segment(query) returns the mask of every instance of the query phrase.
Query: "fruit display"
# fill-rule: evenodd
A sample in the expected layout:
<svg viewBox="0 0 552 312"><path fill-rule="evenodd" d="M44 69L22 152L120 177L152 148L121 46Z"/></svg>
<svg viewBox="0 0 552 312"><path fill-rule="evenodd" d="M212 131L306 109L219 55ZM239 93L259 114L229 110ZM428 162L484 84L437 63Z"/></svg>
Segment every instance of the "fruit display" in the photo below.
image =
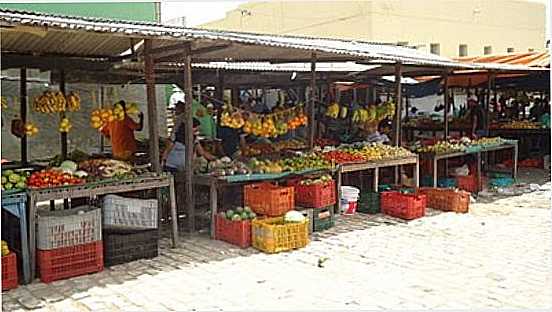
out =
<svg viewBox="0 0 552 312"><path fill-rule="evenodd" d="M333 181L332 177L329 175L323 175L316 179L305 179L300 181L299 184L302 185L310 185L325 184L330 182Z"/></svg>
<svg viewBox="0 0 552 312"><path fill-rule="evenodd" d="M314 145L317 146L323 147L328 146L333 146L338 144L338 142L334 140L322 138L318 138L314 140Z"/></svg>
<svg viewBox="0 0 552 312"><path fill-rule="evenodd" d="M72 174L63 171L59 169L48 169L35 172L29 177L27 183L30 188L45 188L62 186L67 185L76 185L83 184L85 181L82 179L77 177Z"/></svg>
<svg viewBox="0 0 552 312"><path fill-rule="evenodd" d="M323 169L330 168L331 164L319 154L313 153L306 155L283 159L278 162L281 167L282 167L284 171L302 171L308 169Z"/></svg>
<svg viewBox="0 0 552 312"><path fill-rule="evenodd" d="M305 143L303 141L295 139L291 139L293 140L289 140L277 142L273 144L274 148L276 151L287 150L298 150L303 149L307 147Z"/></svg>
<svg viewBox="0 0 552 312"><path fill-rule="evenodd" d="M257 143L255 144L251 144L241 150L242 154L242 155L250 157L259 155L264 154L269 154L275 152L274 146L272 144L264 143Z"/></svg>
<svg viewBox="0 0 552 312"><path fill-rule="evenodd" d="M85 172L87 177L88 176L91 178L124 178L129 177L134 175L133 168L129 163L122 161L111 159L92 159L83 161L78 164L78 169ZM75 175L77 172L75 169Z"/></svg>
<svg viewBox="0 0 552 312"><path fill-rule="evenodd" d="M24 190L27 186L27 180L29 176L29 172L19 172L11 170L7 170L2 172L1 179L1 186L3 191L18 190Z"/></svg>
<svg viewBox="0 0 552 312"><path fill-rule="evenodd" d="M251 209L250 207L246 206L244 207L239 207L235 208L235 210L230 209L225 212L221 212L219 213L221 217L231 221L236 221L251 220L256 218L257 216Z"/></svg>
<svg viewBox="0 0 552 312"><path fill-rule="evenodd" d="M29 122L24 125L24 129L25 135L30 137L35 135L38 133L38 129L35 125L30 122Z"/></svg>
<svg viewBox="0 0 552 312"><path fill-rule="evenodd" d="M76 111L80 110L81 102L80 97L77 93L73 92L66 96L60 91L45 91L43 94L35 98L33 102L33 109L35 112L48 113L56 113L68 111Z"/></svg>
<svg viewBox="0 0 552 312"><path fill-rule="evenodd" d="M80 110L81 104L80 96L77 94L79 93L71 92L70 93L66 98L67 106L69 110L73 112L78 111Z"/></svg>
<svg viewBox="0 0 552 312"><path fill-rule="evenodd" d="M279 162L275 162L268 160L258 160L255 158L251 158L248 164L249 167L253 173L258 173L262 174L267 173L281 173L285 171L283 166L281 166Z"/></svg>
<svg viewBox="0 0 552 312"><path fill-rule="evenodd" d="M444 154L465 151L466 147L466 145L459 143L454 143L443 141L441 141L434 144L435 145L422 146L415 149L417 153L423 153Z"/></svg>
<svg viewBox="0 0 552 312"><path fill-rule="evenodd" d="M226 176L237 175L250 174L251 172L250 168L242 162L238 161L233 161L227 157L223 157L214 161L209 162L207 166L207 172L211 173L215 176Z"/></svg>
<svg viewBox="0 0 552 312"><path fill-rule="evenodd" d="M65 133L69 132L69 131L72 127L72 126L68 118L65 117L61 119L59 126L59 132L63 132Z"/></svg>
<svg viewBox="0 0 552 312"><path fill-rule="evenodd" d="M542 127L541 123L532 121L522 120L520 121L512 121L507 123L499 124L498 127L504 129L539 129Z"/></svg>
<svg viewBox="0 0 552 312"><path fill-rule="evenodd" d="M502 139L499 137L482 137L471 141L471 145L488 146L494 146L502 144Z"/></svg>
<svg viewBox="0 0 552 312"><path fill-rule="evenodd" d="M400 147L392 146L379 143L367 143L351 149L350 150L351 153L362 156L365 161L374 161L390 159L396 159L415 155L407 149Z"/></svg>
<svg viewBox="0 0 552 312"><path fill-rule="evenodd" d="M1 257L6 256L10 253L7 242L3 240L1 240Z"/></svg>
<svg viewBox="0 0 552 312"><path fill-rule="evenodd" d="M96 129L100 129L101 128L108 123L114 121L115 117L113 113L113 110L109 108L104 108L102 109L98 109L94 110L91 114L91 126Z"/></svg>
<svg viewBox="0 0 552 312"><path fill-rule="evenodd" d="M338 164L343 164L347 163L360 162L365 160L363 156L344 151L335 150L335 151L324 152L323 156L327 161Z"/></svg>

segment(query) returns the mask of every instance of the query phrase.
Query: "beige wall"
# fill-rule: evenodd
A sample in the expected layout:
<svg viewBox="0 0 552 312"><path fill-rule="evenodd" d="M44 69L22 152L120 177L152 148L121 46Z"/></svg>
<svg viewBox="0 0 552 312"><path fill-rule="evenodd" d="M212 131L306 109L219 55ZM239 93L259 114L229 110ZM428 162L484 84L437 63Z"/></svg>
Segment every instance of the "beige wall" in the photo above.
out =
<svg viewBox="0 0 552 312"><path fill-rule="evenodd" d="M429 52L431 43L439 43L441 55L452 57L458 56L460 44L468 44L468 55L483 55L484 46L492 46L492 53L506 52L507 48L512 48L516 51L526 51L530 48L543 51L545 40L545 8L544 4L527 1L503 0L373 0L369 1L280 1L247 3L228 13L226 18L203 25L204 28L248 31L266 33L304 35L338 38L359 39L380 42L407 42L411 45L420 46L419 49Z"/></svg>

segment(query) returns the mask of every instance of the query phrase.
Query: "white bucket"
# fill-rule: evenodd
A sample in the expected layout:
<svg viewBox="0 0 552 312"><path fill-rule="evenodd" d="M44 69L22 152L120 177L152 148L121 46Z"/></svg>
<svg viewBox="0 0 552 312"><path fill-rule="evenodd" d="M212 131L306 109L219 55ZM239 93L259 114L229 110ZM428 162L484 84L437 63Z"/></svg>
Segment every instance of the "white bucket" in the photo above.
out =
<svg viewBox="0 0 552 312"><path fill-rule="evenodd" d="M342 186L341 189L341 199L343 199L349 201L357 201L360 193L360 190L357 188L349 186Z"/></svg>

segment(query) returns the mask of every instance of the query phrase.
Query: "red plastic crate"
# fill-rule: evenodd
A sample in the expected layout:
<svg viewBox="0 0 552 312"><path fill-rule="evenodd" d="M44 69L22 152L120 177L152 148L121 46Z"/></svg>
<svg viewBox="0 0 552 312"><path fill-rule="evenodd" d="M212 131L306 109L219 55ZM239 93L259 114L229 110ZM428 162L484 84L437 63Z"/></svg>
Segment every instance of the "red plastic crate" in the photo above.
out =
<svg viewBox="0 0 552 312"><path fill-rule="evenodd" d="M425 216L425 210L427 203L426 195L406 194L392 191L390 192L381 192L380 203L382 212L388 215L406 220L411 220Z"/></svg>
<svg viewBox="0 0 552 312"><path fill-rule="evenodd" d="M456 177L457 183L457 187L468 192L477 192L477 179L474 173L473 175L463 176L458 176ZM484 184L486 183L486 177L482 176L481 179L481 183Z"/></svg>
<svg viewBox="0 0 552 312"><path fill-rule="evenodd" d="M215 239L224 241L238 246L242 248L246 248L251 246L251 224L250 220L236 221L227 220L227 219L217 214L215 226Z"/></svg>
<svg viewBox="0 0 552 312"><path fill-rule="evenodd" d="M244 186L244 199L245 205L250 207L256 214L272 217L281 216L295 207L294 194L294 187L282 187L274 185L270 183L258 183Z"/></svg>
<svg viewBox="0 0 552 312"><path fill-rule="evenodd" d="M444 211L451 211L459 213L465 213L469 212L470 197L470 193L463 191L444 188L438 188L422 187L417 191L427 197L427 206L432 208Z"/></svg>
<svg viewBox="0 0 552 312"><path fill-rule="evenodd" d="M325 207L336 204L336 192L335 181L333 180L323 184L322 183L309 185L301 185L299 180L291 180L287 184L294 187L295 200L295 204L299 206L311 208L320 208Z"/></svg>
<svg viewBox="0 0 552 312"><path fill-rule="evenodd" d="M2 265L2 291L4 291L16 288L18 285L17 259L16 254L12 252L8 253L10 254L1 257Z"/></svg>
<svg viewBox="0 0 552 312"><path fill-rule="evenodd" d="M37 250L37 265L41 281L47 283L57 280L83 275L88 273L92 273L102 271L104 267L103 256L103 241L96 241L96 242L48 250Z"/></svg>

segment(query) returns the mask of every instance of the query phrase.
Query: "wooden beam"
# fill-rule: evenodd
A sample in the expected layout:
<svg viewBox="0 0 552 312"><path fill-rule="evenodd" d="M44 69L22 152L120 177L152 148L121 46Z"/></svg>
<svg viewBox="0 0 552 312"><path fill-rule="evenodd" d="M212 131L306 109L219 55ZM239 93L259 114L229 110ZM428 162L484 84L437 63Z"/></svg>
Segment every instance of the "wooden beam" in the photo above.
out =
<svg viewBox="0 0 552 312"><path fill-rule="evenodd" d="M316 64L317 58L316 53L313 52L311 56L311 70L310 91L310 95L308 109L308 124L309 128L308 135L309 135L308 140L308 145L311 150L314 146L315 122L315 110L316 88Z"/></svg>
<svg viewBox="0 0 552 312"><path fill-rule="evenodd" d="M150 53L146 53L145 58L145 77L146 87L147 103L148 123L149 145L150 158L152 169L156 174L161 172L159 157L159 134L158 117L156 101L156 92L154 66L154 60ZM148 52L152 46L152 39L145 39L144 44L144 51Z"/></svg>
<svg viewBox="0 0 552 312"><path fill-rule="evenodd" d="M66 160L67 159L68 151L67 132L61 132L60 138L61 140L61 156L62 160ZM60 76L59 87L61 92L65 95L66 95L65 70L60 70ZM65 118L65 112L61 112L60 115L60 123L63 118Z"/></svg>
<svg viewBox="0 0 552 312"><path fill-rule="evenodd" d="M41 56L25 55L6 53L2 53L0 60L3 69L16 68L24 67L29 68L46 69L53 70L63 68L66 70L72 69L96 71L105 71L111 68L112 64L103 59L81 58L76 58L56 56Z"/></svg>
<svg viewBox="0 0 552 312"><path fill-rule="evenodd" d="M178 61L182 60L182 45L174 45L172 50L159 52L155 57L157 62L165 62ZM230 43L225 45L221 45L202 48L192 50L191 54L196 55L213 52L231 47ZM177 46L181 48L176 49Z"/></svg>
<svg viewBox="0 0 552 312"><path fill-rule="evenodd" d="M401 79L402 75L401 76L402 67L400 62L395 63L395 89L396 109L395 120L394 124L395 128L394 139L394 146L400 146L401 140L401 124L402 102L402 97L401 93L402 93Z"/></svg>
<svg viewBox="0 0 552 312"><path fill-rule="evenodd" d="M20 109L21 119L24 124L28 123L27 122L27 69L24 67L20 69ZM26 165L28 161L28 151L27 136L23 135L21 138L21 161L23 165Z"/></svg>
<svg viewBox="0 0 552 312"><path fill-rule="evenodd" d="M185 117L186 133L185 144L186 148L185 163L185 191L186 207L188 222L188 229L191 233L195 232L195 206L193 194L192 176L193 174L193 159L194 155L193 140L193 126L192 109L193 97L192 90L193 92L192 79L192 66L191 43L188 43L185 49L183 50L184 54L184 83L185 103Z"/></svg>
<svg viewBox="0 0 552 312"><path fill-rule="evenodd" d="M446 70L443 75L443 92L445 109L444 110L444 133L445 141L448 141L449 133L449 126L448 119L449 109L448 80L448 70Z"/></svg>

